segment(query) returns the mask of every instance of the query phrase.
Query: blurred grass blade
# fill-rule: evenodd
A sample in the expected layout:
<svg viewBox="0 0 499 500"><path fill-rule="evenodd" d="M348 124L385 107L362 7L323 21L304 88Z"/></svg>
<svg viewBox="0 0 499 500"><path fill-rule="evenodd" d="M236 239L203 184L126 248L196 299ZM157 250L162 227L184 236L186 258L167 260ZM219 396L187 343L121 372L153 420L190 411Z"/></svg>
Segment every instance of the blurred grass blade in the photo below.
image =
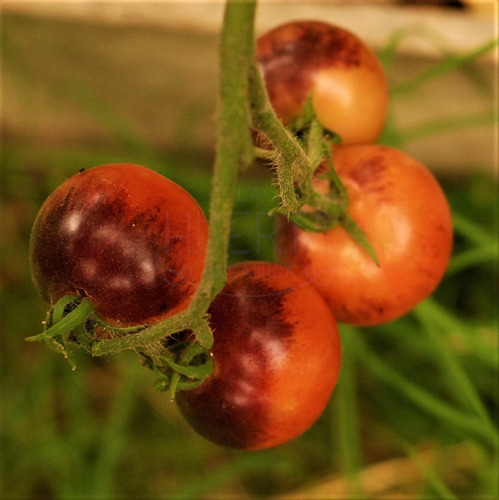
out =
<svg viewBox="0 0 499 500"><path fill-rule="evenodd" d="M498 44L499 40L492 40L461 56L454 56L450 55L426 71L420 73L414 77L400 84L396 85L391 88L391 94L392 98L401 96L417 90L423 85L429 82L455 70L475 60L495 48Z"/></svg>
<svg viewBox="0 0 499 500"><path fill-rule="evenodd" d="M464 115L449 117L432 121L427 123L419 124L403 129L401 133L405 142L422 138L440 133L447 133L453 130L457 130L482 126L492 125L497 123L497 115L493 110L476 114Z"/></svg>
<svg viewBox="0 0 499 500"><path fill-rule="evenodd" d="M429 336L432 348L437 351L433 353L439 359L439 367L443 375L447 378L449 390L453 392L455 397L478 415L488 429L493 429L492 423L482 402L477 392L473 386L469 378L462 368L456 357L445 343L444 338L437 329L433 320L435 310L437 306L435 301L425 301L414 309L414 313L419 320L423 327L423 331Z"/></svg>
<svg viewBox="0 0 499 500"><path fill-rule="evenodd" d="M499 366L499 354L497 351L497 335L492 332L493 326L491 329L491 337L496 340L496 344L489 344L483 341L478 331L472 331L479 329L465 323L460 319L455 317L451 312L447 310L430 297L422 304L418 307L427 308L431 315L433 322L448 332L459 335L459 337L465 344L471 348L473 353L478 357L481 362L490 367L497 370Z"/></svg>
<svg viewBox="0 0 499 500"><path fill-rule="evenodd" d="M354 327L342 327L342 363L340 379L334 394L334 406L335 414L333 430L337 433L340 445L341 467L346 478L351 498L363 498L359 473L362 467L359 424L360 418L357 403L357 386L355 378L356 366L355 357L351 355L352 336L354 332Z"/></svg>
<svg viewBox="0 0 499 500"><path fill-rule="evenodd" d="M289 467L290 471L296 468L295 460L283 454L279 454L271 451L262 453L256 452L251 454L235 455L229 454L229 459L219 466L201 477L197 480L191 481L178 489L167 497L171 499L179 500L183 499L188 500L204 498L210 498L209 492L213 493L224 486L249 474L256 473L263 473L274 467L277 463L281 467Z"/></svg>
<svg viewBox="0 0 499 500"><path fill-rule="evenodd" d="M370 371L387 385L420 408L439 420L446 421L458 434L472 435L491 446L495 444L497 437L496 433L488 426L484 426L483 422L476 417L451 406L406 378L391 367L366 347L360 336L356 336L355 350L361 360Z"/></svg>
<svg viewBox="0 0 499 500"><path fill-rule="evenodd" d="M118 142L128 148L130 151L143 154L146 156L159 159L160 155L147 141L140 137L139 132L120 116L116 110L112 108L108 101L103 99L87 85L80 84L73 81L64 88L65 94L91 116L106 127L114 136Z"/></svg>
<svg viewBox="0 0 499 500"><path fill-rule="evenodd" d="M443 375L447 378L449 390L453 392L455 397L459 400L472 411L479 415L483 422L488 428L492 429L492 423L479 396L469 378L461 366L457 358L444 342L445 337L435 327L433 319L434 302L425 301L414 309L414 313L423 327L423 331L429 336L432 348L436 351L432 354L437 357L439 362L439 367Z"/></svg>
<svg viewBox="0 0 499 500"><path fill-rule="evenodd" d="M485 246L494 245L498 246L496 231L491 232L482 227L475 222L461 215L454 208L452 216L453 225L455 232L466 238L472 243Z"/></svg>
<svg viewBox="0 0 499 500"><path fill-rule="evenodd" d="M432 467L430 467L420 455L414 447L409 444L405 446L408 456L422 469L428 484L435 494L435 498L439 498L443 500L458 500L458 498L449 488Z"/></svg>
<svg viewBox="0 0 499 500"><path fill-rule="evenodd" d="M118 477L116 470L126 444L128 433L127 428L136 400L135 394L137 378L136 367L126 366L122 371L122 376L116 378L121 381L116 393L107 422L101 430L101 438L97 456L93 462L93 466L89 480L89 486L96 498L113 498L117 491L116 484Z"/></svg>
<svg viewBox="0 0 499 500"><path fill-rule="evenodd" d="M446 271L446 277L451 276L470 268L489 263L492 264L497 262L499 252L498 251L498 243L483 245L459 253L453 256Z"/></svg>

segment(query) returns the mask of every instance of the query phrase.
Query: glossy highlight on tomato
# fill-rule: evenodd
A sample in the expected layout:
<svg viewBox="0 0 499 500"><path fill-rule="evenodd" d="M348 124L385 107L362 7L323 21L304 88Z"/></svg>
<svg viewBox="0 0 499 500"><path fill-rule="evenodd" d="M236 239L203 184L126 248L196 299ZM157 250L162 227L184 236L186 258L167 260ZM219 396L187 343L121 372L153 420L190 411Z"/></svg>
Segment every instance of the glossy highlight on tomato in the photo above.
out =
<svg viewBox="0 0 499 500"><path fill-rule="evenodd" d="M177 393L176 400L187 421L204 437L220 445L242 449L263 449L279 445L301 435L318 419L326 406L336 383L340 367L340 339L335 320L324 300L310 284L284 267L269 262L244 262L229 267L227 284L210 306L210 323L214 336L213 354L214 373L197 388Z"/></svg>
<svg viewBox="0 0 499 500"><path fill-rule="evenodd" d="M134 164L108 164L81 171L67 180L52 193L43 204L33 225L30 242L30 260L33 280L41 296L52 305L67 293L91 298L99 316L113 326L128 326L157 322L187 307L200 281L204 265L208 233L208 224L203 212L193 197L180 186L152 170Z"/></svg>
<svg viewBox="0 0 499 500"><path fill-rule="evenodd" d="M452 247L452 223L450 210L444 193L437 181L427 168L409 155L395 148L376 145L336 147L333 151L333 164L349 195L349 213L364 232L379 260L379 268L367 253L339 226L324 233L313 233L302 230L284 220L280 220L276 238L276 259L310 281L319 291L329 304L337 321L360 325L373 325L387 322L402 316L434 291L446 270ZM314 184L319 191L327 192L327 181L317 178Z"/></svg>
<svg viewBox="0 0 499 500"><path fill-rule="evenodd" d="M385 123L388 105L388 86L384 71L376 55L359 37L344 29L327 23L315 21L294 21L279 26L260 36L257 41L257 55L271 104L284 125L288 125L302 113L305 101L310 94L315 112L323 127L341 135L343 144L374 143L380 135Z"/></svg>

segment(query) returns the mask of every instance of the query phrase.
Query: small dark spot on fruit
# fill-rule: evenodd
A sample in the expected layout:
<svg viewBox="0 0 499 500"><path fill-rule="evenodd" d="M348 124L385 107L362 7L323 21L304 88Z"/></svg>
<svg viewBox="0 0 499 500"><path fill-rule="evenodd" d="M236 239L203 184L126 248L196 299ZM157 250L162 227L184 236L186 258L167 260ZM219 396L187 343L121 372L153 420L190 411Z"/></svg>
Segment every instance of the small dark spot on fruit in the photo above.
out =
<svg viewBox="0 0 499 500"><path fill-rule="evenodd" d="M355 168L348 175L360 185L363 186L367 184L376 184L383 175L387 168L382 155L377 155L359 162Z"/></svg>

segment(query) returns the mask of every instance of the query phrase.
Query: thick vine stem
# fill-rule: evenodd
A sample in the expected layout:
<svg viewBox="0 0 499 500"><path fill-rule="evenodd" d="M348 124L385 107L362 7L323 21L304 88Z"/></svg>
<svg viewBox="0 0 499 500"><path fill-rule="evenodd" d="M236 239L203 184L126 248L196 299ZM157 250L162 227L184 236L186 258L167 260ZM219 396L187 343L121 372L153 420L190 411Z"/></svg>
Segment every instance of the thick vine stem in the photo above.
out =
<svg viewBox="0 0 499 500"><path fill-rule="evenodd" d="M211 348L212 342L212 336L211 331L207 322L206 314L199 316L194 315L189 308L155 325L150 326L137 333L131 334L116 338L105 340L99 340L92 345L91 352L93 356L99 356L117 353L126 349L139 349L155 343L162 339L180 331L189 329L193 331L201 345L206 348Z"/></svg>
<svg viewBox="0 0 499 500"><path fill-rule="evenodd" d="M256 8L256 0L228 0L226 5L220 47L220 90L218 116L217 154L214 166L210 204L209 223L210 231L205 270L201 284L194 299L194 308L199 300L202 304L201 310L206 308L225 283L227 263L227 250L230 232L230 225L239 171L253 161L253 144L250 128L250 112L248 102L249 72L250 63L254 56L254 20Z"/></svg>

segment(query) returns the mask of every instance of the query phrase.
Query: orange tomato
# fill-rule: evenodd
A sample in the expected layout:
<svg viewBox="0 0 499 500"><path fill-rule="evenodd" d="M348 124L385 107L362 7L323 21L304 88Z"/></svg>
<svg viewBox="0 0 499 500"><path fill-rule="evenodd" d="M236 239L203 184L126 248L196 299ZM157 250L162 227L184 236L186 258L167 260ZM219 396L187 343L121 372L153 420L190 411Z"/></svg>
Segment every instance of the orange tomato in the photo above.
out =
<svg viewBox="0 0 499 500"><path fill-rule="evenodd" d="M311 94L313 107L322 126L340 135L344 144L370 143L375 142L381 133L385 123L388 103L388 87L384 71L375 53L359 38L349 31L323 22L311 21L295 21L277 27L259 37L257 41L257 56L263 75L271 104L283 123L287 125L301 114L306 100Z"/></svg>
<svg viewBox="0 0 499 500"><path fill-rule="evenodd" d="M401 316L434 291L445 271L452 249L452 223L450 210L445 195L437 181L428 169L409 155L397 149L376 145L340 146L333 150L334 166L349 195L349 214L365 233L379 260L379 268L367 253L339 226L324 233L307 232L282 219L277 232L276 254L278 262L289 267L312 283L329 304L337 321L361 325L372 325L391 321ZM314 181L318 190L326 191L326 181L318 178Z"/></svg>

